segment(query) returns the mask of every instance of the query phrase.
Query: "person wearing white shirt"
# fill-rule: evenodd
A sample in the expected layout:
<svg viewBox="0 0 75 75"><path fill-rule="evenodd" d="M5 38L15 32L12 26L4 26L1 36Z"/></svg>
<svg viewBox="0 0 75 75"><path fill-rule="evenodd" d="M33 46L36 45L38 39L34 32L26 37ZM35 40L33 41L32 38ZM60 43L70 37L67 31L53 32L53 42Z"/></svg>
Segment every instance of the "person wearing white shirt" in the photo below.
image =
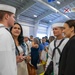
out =
<svg viewBox="0 0 75 75"><path fill-rule="evenodd" d="M12 6L3 4L0 4L0 75L17 75L17 69L16 62L15 47L14 41L9 31L5 29L8 28L14 25L15 19L14 20L16 8Z"/></svg>
<svg viewBox="0 0 75 75"><path fill-rule="evenodd" d="M32 53L31 52L31 47L32 45L31 40L30 42L28 36L24 36L24 42L26 43L27 47L28 54Z"/></svg>
<svg viewBox="0 0 75 75"><path fill-rule="evenodd" d="M46 63L46 68L47 68L52 58L52 54L55 47L54 44L54 43L56 39L56 44L55 42L56 47L58 46L62 39L64 39L58 48L59 48L59 49L61 53L68 40L68 38L64 38L63 33L62 35L63 27L64 23L56 23L52 25L53 32L55 37L57 38L51 42L49 46L48 56L47 65ZM56 48L55 50L55 51L53 59L53 62L54 66L53 64L54 71L54 75L58 75L58 70L59 62L60 54L58 50Z"/></svg>

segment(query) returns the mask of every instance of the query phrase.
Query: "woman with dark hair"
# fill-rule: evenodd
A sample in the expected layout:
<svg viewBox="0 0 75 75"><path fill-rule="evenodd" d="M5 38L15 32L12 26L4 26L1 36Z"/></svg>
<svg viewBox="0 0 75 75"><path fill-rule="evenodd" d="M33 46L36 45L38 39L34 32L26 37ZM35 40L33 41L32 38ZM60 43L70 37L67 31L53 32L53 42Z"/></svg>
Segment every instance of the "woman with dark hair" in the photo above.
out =
<svg viewBox="0 0 75 75"><path fill-rule="evenodd" d="M16 48L16 57L17 63L18 75L28 75L27 65L28 64L24 61L28 59L25 53L26 53L26 47L24 43L23 31L21 25L19 23L15 23L13 27L10 28L10 31L14 39Z"/></svg>
<svg viewBox="0 0 75 75"><path fill-rule="evenodd" d="M57 75L75 75L75 20L69 20L65 22L64 27L63 34L64 32L65 37L68 37L69 39L69 40L65 46L62 52L59 63L59 74Z"/></svg>

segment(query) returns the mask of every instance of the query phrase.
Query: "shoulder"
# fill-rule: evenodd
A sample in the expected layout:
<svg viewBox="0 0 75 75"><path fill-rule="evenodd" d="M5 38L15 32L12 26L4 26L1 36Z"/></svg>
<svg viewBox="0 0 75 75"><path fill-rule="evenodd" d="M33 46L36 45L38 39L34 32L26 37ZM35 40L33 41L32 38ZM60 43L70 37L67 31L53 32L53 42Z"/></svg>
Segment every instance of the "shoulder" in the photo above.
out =
<svg viewBox="0 0 75 75"><path fill-rule="evenodd" d="M53 46L54 45L54 41L56 40L53 40L50 44L50 46Z"/></svg>
<svg viewBox="0 0 75 75"><path fill-rule="evenodd" d="M64 38L63 43L62 41L63 44L68 42L69 40L69 38Z"/></svg>
<svg viewBox="0 0 75 75"><path fill-rule="evenodd" d="M63 44L68 42L69 40L69 38L64 38L63 43L62 41Z"/></svg>
<svg viewBox="0 0 75 75"><path fill-rule="evenodd" d="M65 38L64 41L69 41L69 38Z"/></svg>
<svg viewBox="0 0 75 75"><path fill-rule="evenodd" d="M47 42L44 43L47 45L49 45L49 43Z"/></svg>
<svg viewBox="0 0 75 75"><path fill-rule="evenodd" d="M75 36L73 36L73 37L69 39L70 45L71 43L75 45Z"/></svg>
<svg viewBox="0 0 75 75"><path fill-rule="evenodd" d="M9 49L13 49L13 51L15 47L14 42L14 41L11 35L5 28L1 28L0 31L0 50L2 50L7 51L5 50L10 51L12 51Z"/></svg>
<svg viewBox="0 0 75 75"><path fill-rule="evenodd" d="M64 38L64 39L61 44L60 47L62 46L63 47L68 43L69 39L70 38Z"/></svg>
<svg viewBox="0 0 75 75"><path fill-rule="evenodd" d="M54 47L54 39L49 45L49 49L52 49L53 51Z"/></svg>
<svg viewBox="0 0 75 75"><path fill-rule="evenodd" d="M26 43L24 41L21 45L21 46L26 47Z"/></svg>
<svg viewBox="0 0 75 75"><path fill-rule="evenodd" d="M6 39L10 39L12 37L9 31L8 32L5 28L1 28L0 31L0 38Z"/></svg>
<svg viewBox="0 0 75 75"><path fill-rule="evenodd" d="M26 47L27 46L25 42L24 42L19 46L21 46L24 51L25 51Z"/></svg>
<svg viewBox="0 0 75 75"><path fill-rule="evenodd" d="M75 40L75 36L74 35L73 37L69 39L72 41L74 41Z"/></svg>
<svg viewBox="0 0 75 75"><path fill-rule="evenodd" d="M0 34L6 34L7 32L8 31L4 28L0 28Z"/></svg>
<svg viewBox="0 0 75 75"><path fill-rule="evenodd" d="M43 46L42 42L39 46Z"/></svg>

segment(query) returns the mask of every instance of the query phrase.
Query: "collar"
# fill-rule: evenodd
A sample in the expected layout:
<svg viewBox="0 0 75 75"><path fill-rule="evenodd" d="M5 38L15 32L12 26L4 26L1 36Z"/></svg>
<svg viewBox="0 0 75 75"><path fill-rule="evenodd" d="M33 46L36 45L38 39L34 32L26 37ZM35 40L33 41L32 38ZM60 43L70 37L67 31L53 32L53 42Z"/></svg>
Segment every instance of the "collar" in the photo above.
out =
<svg viewBox="0 0 75 75"><path fill-rule="evenodd" d="M0 24L0 27L6 27L2 24Z"/></svg>

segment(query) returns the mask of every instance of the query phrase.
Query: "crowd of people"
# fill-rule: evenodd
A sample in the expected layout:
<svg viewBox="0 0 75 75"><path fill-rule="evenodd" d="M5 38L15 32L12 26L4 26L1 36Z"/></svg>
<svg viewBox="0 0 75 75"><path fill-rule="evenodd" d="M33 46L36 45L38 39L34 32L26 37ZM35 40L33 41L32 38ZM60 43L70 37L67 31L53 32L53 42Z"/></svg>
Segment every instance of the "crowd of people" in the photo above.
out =
<svg viewBox="0 0 75 75"><path fill-rule="evenodd" d="M42 37L42 39L41 39L37 37L33 37L33 35L29 36L31 37L25 36L23 36L23 31L22 26L18 23L15 22L15 16L16 8L13 7L13 6L2 4L0 4L0 75L29 75L28 64L29 63L33 66L36 72L36 74L34 75L37 75L37 72L38 66L36 65L41 63L43 64L44 72L46 71L51 61L53 61L53 75L74 75L75 73L75 57L74 59L75 53L75 20L69 20L64 23L56 23L52 25L53 32L54 36L50 36L48 40L48 37L46 36Z"/></svg>

